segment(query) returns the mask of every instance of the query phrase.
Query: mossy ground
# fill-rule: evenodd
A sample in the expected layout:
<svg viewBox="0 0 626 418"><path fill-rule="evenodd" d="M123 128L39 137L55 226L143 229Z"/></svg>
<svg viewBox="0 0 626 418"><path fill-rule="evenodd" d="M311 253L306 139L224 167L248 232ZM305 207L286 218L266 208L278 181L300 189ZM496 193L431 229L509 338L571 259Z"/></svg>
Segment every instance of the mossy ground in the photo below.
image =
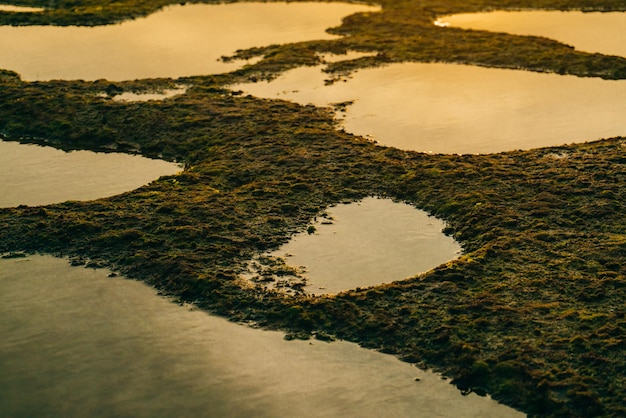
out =
<svg viewBox="0 0 626 418"><path fill-rule="evenodd" d="M529 1L459 1L408 0L382 2L383 12L351 16L334 32L347 35L335 41L308 42L242 51L239 56L264 55L262 62L229 75L189 77L184 80L143 80L112 84L105 82L23 82L11 71L0 72L0 132L5 139L46 144L65 149L115 150L186 162L185 171L116 197L93 201L0 210L0 252L22 251L68 255L89 265L110 267L132 278L141 279L204 308L240 321L251 321L265 327L286 329L294 334L317 333L352 340L444 372L463 388L490 395L533 416L625 416L626 270L622 264L626 253L626 139L616 138L585 144L489 155L427 155L378 146L335 129L331 110L239 96L223 86L243 78L270 77L292 66L317 64L316 52L353 50L377 52L375 57L334 64L330 71L342 72L393 61L433 61L469 63L610 78L626 78L626 59L583 53L550 40L434 27L432 21L436 15L493 8L626 9L626 1L541 0ZM324 297L293 296L240 286L238 275L252 257L282 244L331 204L376 194L412 203L449 222L448 232L463 244L465 256L411 280ZM54 7L43 14L0 14L1 23L100 24L148 14L171 1L23 1L21 5ZM123 103L99 96L102 92L161 89L182 82L191 86L187 94L161 102Z"/></svg>

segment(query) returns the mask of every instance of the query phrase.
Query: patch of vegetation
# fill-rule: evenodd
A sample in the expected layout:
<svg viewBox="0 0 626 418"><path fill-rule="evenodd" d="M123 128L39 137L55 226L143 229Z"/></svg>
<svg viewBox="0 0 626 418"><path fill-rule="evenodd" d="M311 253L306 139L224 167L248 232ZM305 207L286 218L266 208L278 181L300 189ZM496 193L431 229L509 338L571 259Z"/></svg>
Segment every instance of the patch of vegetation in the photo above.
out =
<svg viewBox="0 0 626 418"><path fill-rule="evenodd" d="M304 275L306 269L302 266L296 267L288 265L285 259L280 257L265 255L261 255L254 258L252 262L248 264L248 269L251 274L247 277L249 275L243 275L252 283L270 288L275 289L289 293L303 293L308 280Z"/></svg>
<svg viewBox="0 0 626 418"><path fill-rule="evenodd" d="M333 72L396 61L447 61L614 78L624 77L624 58L582 53L546 39L433 27L432 21L437 15L494 8L625 9L625 1L541 0L530 1L458 0L383 1L383 12L350 16L335 32L345 36L333 41L300 43L243 51L239 55L262 54L262 62L229 75L189 77L183 80L141 80L124 83L65 81L25 83L12 71L0 71L0 132L4 139L51 145L63 149L115 150L186 162L186 170L119 196L87 202L70 202L42 207L0 209L0 253L42 252L72 256L76 263L109 267L131 278L142 279L203 308L235 319L286 330L292 338L344 338L448 374L462 390L485 394L534 416L626 416L624 400L626 358L622 355L626 342L626 216L626 139L616 138L585 144L488 155L431 155L386 148L336 130L332 110L239 96L223 86L241 78L272 76L292 66L316 63L316 52L353 50L377 52L377 56L335 65ZM463 257L410 280L323 297L288 296L259 287L242 286L239 276L251 258L281 245L332 204L372 195L386 196L410 203L448 221L449 231L466 249ZM145 15L171 1L59 1L42 15L0 13L2 23L97 24ZM191 85L187 93L167 100L137 103L115 102L108 97L123 91L148 91L171 87L179 83ZM50 1L23 0L20 5L49 6Z"/></svg>

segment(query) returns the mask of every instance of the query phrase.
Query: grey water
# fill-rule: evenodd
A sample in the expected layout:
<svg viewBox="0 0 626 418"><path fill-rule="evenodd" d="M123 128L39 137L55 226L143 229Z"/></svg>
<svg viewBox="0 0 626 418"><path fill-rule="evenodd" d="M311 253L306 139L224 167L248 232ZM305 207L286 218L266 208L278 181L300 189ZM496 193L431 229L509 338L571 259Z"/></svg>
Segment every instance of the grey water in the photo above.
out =
<svg viewBox="0 0 626 418"><path fill-rule="evenodd" d="M520 413L486 398L473 395L462 397L458 390L434 373L420 370L391 356L364 349L348 342L285 341L281 332L265 331L233 323L157 296L155 290L139 282L109 276L109 271L70 266L67 260L43 255L17 259L0 259L0 417L12 417L269 417L472 417L481 418L522 417Z"/></svg>

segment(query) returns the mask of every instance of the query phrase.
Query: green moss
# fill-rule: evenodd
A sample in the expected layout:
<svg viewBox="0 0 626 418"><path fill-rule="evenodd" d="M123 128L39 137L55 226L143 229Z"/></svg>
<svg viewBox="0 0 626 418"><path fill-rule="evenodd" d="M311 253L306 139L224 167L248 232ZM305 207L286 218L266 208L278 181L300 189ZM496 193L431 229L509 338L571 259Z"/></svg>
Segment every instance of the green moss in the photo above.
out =
<svg viewBox="0 0 626 418"><path fill-rule="evenodd" d="M162 102L126 103L111 101L99 94L172 88L177 80L141 80L113 84L106 81L24 83L11 71L0 71L0 132L4 139L47 144L63 149L115 150L186 162L185 171L119 196L88 202L71 202L39 208L24 207L0 209L0 253L44 252L74 256L75 263L107 266L127 276L152 283L164 291L216 313L268 327L289 330L292 337L344 338L432 367L452 377L463 389L484 393L535 416L622 416L624 411L626 324L626 243L624 138L616 138L584 144L494 155L428 155L380 147L336 130L330 110L241 96L224 89L225 84L247 77L271 77L290 66L316 64L315 52L355 50L376 52L374 57L332 66L337 73L395 61L447 61L604 77L624 77L625 59L581 53L549 40L433 27L431 22L436 15L493 8L625 9L625 1L554 0L464 1L403 0L382 2L383 12L350 16L334 32L347 35L337 40L276 46L240 52L266 56L259 64L231 74L180 79L191 86L186 94ZM446 231L464 244L465 256L419 277L388 285L326 297L288 296L259 287L241 286L239 275L254 256L278 247L295 233L306 231L312 219L332 204L370 195L386 196L405 201L446 219ZM97 24L145 15L170 2L92 0L80 2L55 1L56 8L40 15L0 13L0 21L24 24ZM49 1L23 1L19 4L48 6ZM552 155L568 155L555 168ZM290 273L288 266L278 263L273 270Z"/></svg>

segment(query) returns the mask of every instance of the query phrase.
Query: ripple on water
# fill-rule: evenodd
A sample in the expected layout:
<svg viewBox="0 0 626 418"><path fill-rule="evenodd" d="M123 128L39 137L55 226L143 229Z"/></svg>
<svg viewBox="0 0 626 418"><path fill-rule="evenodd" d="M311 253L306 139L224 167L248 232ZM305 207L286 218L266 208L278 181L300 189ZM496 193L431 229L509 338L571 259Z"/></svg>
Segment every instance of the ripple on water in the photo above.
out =
<svg viewBox="0 0 626 418"><path fill-rule="evenodd" d="M474 394L464 397L452 386L433 373L422 371L391 356L367 350L347 342L285 341L283 333L259 330L227 321L156 296L154 290L139 282L107 277L108 271L69 266L66 260L34 255L25 259L0 259L0 416L121 417L260 417L415 417L486 418L523 417L521 413Z"/></svg>

